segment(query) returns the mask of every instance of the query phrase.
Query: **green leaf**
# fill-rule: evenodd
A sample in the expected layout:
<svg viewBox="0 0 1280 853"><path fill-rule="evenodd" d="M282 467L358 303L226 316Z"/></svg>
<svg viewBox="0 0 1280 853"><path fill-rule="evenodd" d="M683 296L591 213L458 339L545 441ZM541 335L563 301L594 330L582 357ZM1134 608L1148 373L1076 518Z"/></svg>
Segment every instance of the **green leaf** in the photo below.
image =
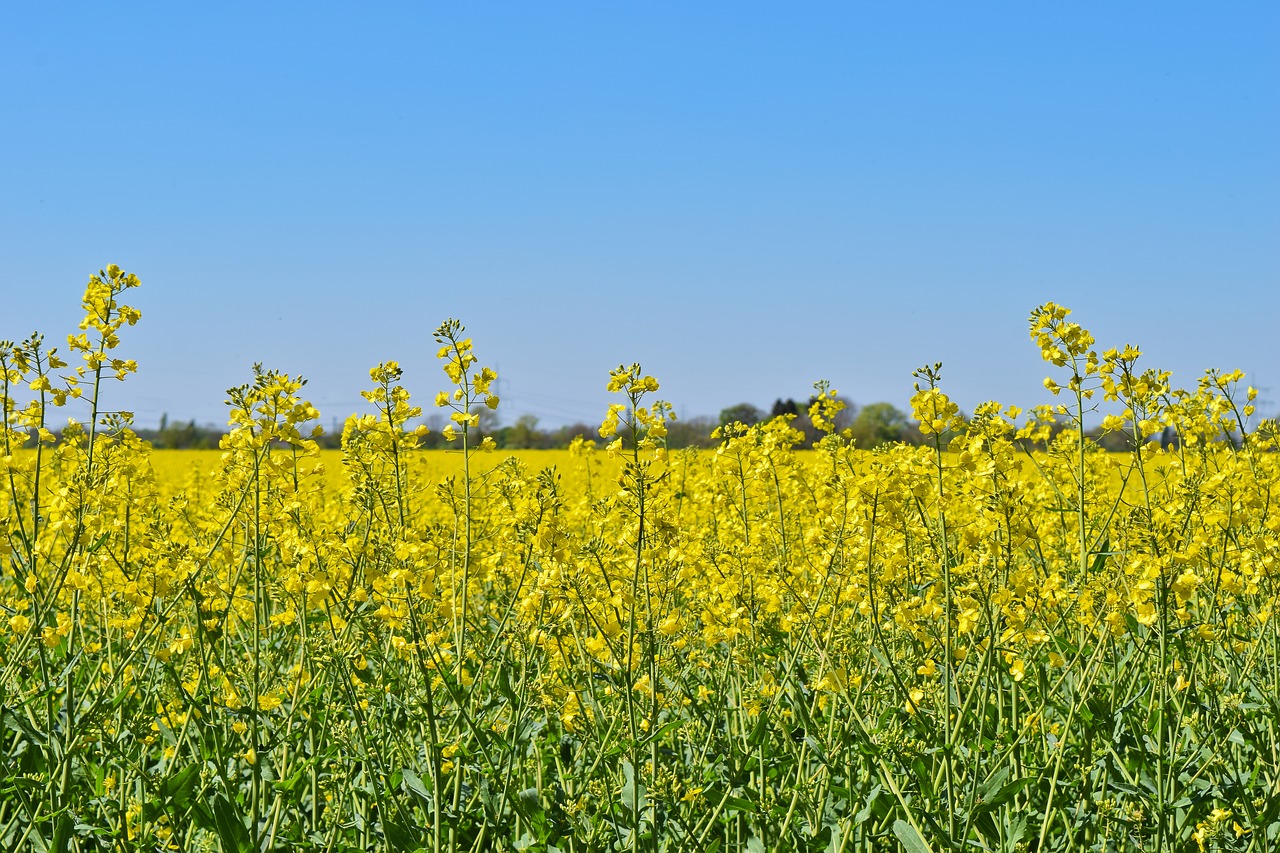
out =
<svg viewBox="0 0 1280 853"><path fill-rule="evenodd" d="M20 716L13 710L7 707L0 713L0 723L6 726L11 726L19 730L35 743L44 744L47 739L43 733L35 729L27 720Z"/></svg>
<svg viewBox="0 0 1280 853"><path fill-rule="evenodd" d="M865 801L865 806L854 816L854 824L859 825L866 822L872 816L872 809L873 805L884 789L877 783L869 793Z"/></svg>
<svg viewBox="0 0 1280 853"><path fill-rule="evenodd" d="M401 769L402 783L407 791L414 796L429 813L433 807L431 796L422 780L415 771L408 768Z"/></svg>
<svg viewBox="0 0 1280 853"><path fill-rule="evenodd" d="M1008 766L1003 766L990 776L987 780L980 784L976 792L977 798L980 802L985 802L991 799L993 793L1003 785L1008 777L1011 771Z"/></svg>
<svg viewBox="0 0 1280 853"><path fill-rule="evenodd" d="M750 747L757 747L764 742L767 737L768 731L768 723L767 714L762 711L759 716L756 723L748 737L747 742Z"/></svg>
<svg viewBox="0 0 1280 853"><path fill-rule="evenodd" d="M974 813L981 814L990 812L1010 801L1015 796L1025 788L1033 781L1032 777L1025 777L1004 785L991 795L975 806Z"/></svg>
<svg viewBox="0 0 1280 853"><path fill-rule="evenodd" d="M64 810L56 820L56 826L52 843L50 849L59 853L69 853L73 826L70 816Z"/></svg>
<svg viewBox="0 0 1280 853"><path fill-rule="evenodd" d="M291 792L301 781L304 774L308 769L307 765L298 768L298 769L286 779L278 780L272 783L273 790L284 793Z"/></svg>
<svg viewBox="0 0 1280 853"><path fill-rule="evenodd" d="M235 809L234 805L221 793L213 798L213 808L216 828L224 853L249 853L252 847L251 838L241 816Z"/></svg>
<svg viewBox="0 0 1280 853"><path fill-rule="evenodd" d="M28 836L28 842L32 845L31 849L36 853L49 853L50 847L38 833L33 833Z"/></svg>
<svg viewBox="0 0 1280 853"><path fill-rule="evenodd" d="M1091 574L1096 574L1102 571L1105 566L1106 558L1114 553L1109 550L1109 540L1104 540L1100 550L1095 552L1095 556L1089 570Z"/></svg>
<svg viewBox="0 0 1280 853"><path fill-rule="evenodd" d="M624 761L622 766L624 773L624 783L620 792L620 798L624 807L636 814L647 806L647 792L645 786L636 784L633 767L630 763Z"/></svg>
<svg viewBox="0 0 1280 853"><path fill-rule="evenodd" d="M419 839L423 831L419 828L394 819L383 820L383 834L388 844L392 850L415 850L421 847Z"/></svg>
<svg viewBox="0 0 1280 853"><path fill-rule="evenodd" d="M663 738L668 734L681 728L684 724L683 720L678 719L667 722L655 729L646 737L641 740L641 744L645 745Z"/></svg>
<svg viewBox="0 0 1280 853"><path fill-rule="evenodd" d="M527 821L536 822L544 813L540 792L535 786L519 791L511 802L512 807ZM624 790L623 799L625 805L626 795Z"/></svg>
<svg viewBox="0 0 1280 853"><path fill-rule="evenodd" d="M893 824L892 831L902 844L907 853L933 853L932 849L913 826L898 818Z"/></svg>
<svg viewBox="0 0 1280 853"><path fill-rule="evenodd" d="M519 706L521 703L511 683L510 675L506 667L501 667L498 671L498 677L496 685L498 693L510 703L515 706Z"/></svg>
<svg viewBox="0 0 1280 853"><path fill-rule="evenodd" d="M1007 844L1012 848L1020 841L1026 832L1027 824L1027 820L1025 816L1015 821L1009 828L1006 840Z"/></svg>
<svg viewBox="0 0 1280 853"><path fill-rule="evenodd" d="M187 765L175 774L165 779L161 789L164 798L171 801L180 808L185 809L191 804L196 787L200 780L200 769L198 765Z"/></svg>

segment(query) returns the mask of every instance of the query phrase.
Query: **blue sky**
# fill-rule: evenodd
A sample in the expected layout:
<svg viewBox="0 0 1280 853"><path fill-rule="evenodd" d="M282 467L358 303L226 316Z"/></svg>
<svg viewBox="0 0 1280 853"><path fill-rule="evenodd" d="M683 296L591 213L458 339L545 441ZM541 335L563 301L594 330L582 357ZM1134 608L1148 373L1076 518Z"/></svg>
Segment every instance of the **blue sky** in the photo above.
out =
<svg viewBox="0 0 1280 853"><path fill-rule="evenodd" d="M1026 406L1045 401L1044 366L1026 332L1028 311L1047 299L1067 304L1105 347L1132 342L1189 386L1206 367L1242 368L1280 400L1280 362L1273 329L1280 301L1280 5L1248 3L586 4L6 4L1 7L0 255L6 268L0 337L19 338L35 328L60 339L79 322L79 297L89 272L114 262L142 277L134 302L144 315L122 346L141 368L111 399L150 426L161 416L222 423L224 389L248 380L252 362L304 376L327 425L357 409L370 365L397 358L424 406L443 385L430 333L447 316L465 322L483 362L499 369L505 421L530 412L549 424L601 418L609 368L639 360L682 414L714 414L727 405L803 396L823 377L855 401L906 404L915 366L943 360L945 386L967 409L988 398Z"/></svg>

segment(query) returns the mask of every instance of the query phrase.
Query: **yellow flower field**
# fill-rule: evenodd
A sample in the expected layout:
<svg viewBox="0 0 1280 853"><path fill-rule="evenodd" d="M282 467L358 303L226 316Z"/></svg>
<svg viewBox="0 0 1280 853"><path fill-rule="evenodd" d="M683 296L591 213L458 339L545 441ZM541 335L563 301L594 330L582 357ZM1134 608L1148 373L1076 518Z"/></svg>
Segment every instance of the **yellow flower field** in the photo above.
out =
<svg viewBox="0 0 1280 853"><path fill-rule="evenodd" d="M37 850L486 850L577 851L1274 850L1280 843L1280 633L1275 625L1280 471L1274 423L1252 424L1254 392L1237 375L1209 371L1192 391L1179 390L1128 346L1102 352L1060 305L1035 309L1031 330L1057 404L1025 413L988 403L965 419L943 389L940 364L919 370L912 411L931 444L862 450L835 430L836 392L819 382L810 415L828 436L808 449L786 420L723 427L716 450L667 451L663 436L675 415L637 364L602 377L619 402L602 414L601 431L565 451L502 452L474 439L476 406L500 404L463 328L451 320L436 331L443 376L406 378L395 361L375 366L365 397L377 413L348 419L341 452L319 452L299 379L261 369L231 394L230 433L219 452L151 451L113 410L108 380L136 367L115 353L139 315L122 301L138 280L112 266L89 281L83 323L66 354L36 338L0 346L4 420L0 517L0 704L7 759L0 770L0 847ZM418 397L449 411L452 451L420 451ZM1084 433L1095 406L1140 449L1105 454ZM88 409L82 424L62 429L72 405ZM1178 441L1142 443L1169 427Z"/></svg>

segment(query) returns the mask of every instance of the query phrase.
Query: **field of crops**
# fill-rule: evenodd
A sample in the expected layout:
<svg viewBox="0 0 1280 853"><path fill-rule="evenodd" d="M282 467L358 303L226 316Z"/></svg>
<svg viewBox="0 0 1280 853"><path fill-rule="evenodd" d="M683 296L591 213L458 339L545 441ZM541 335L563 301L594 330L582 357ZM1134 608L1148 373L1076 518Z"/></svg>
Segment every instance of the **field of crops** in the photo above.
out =
<svg viewBox="0 0 1280 853"><path fill-rule="evenodd" d="M394 361L374 367L366 398L378 413L347 420L341 453L319 453L311 439L318 416L295 378L263 370L230 395L233 430L220 453L151 452L112 410L113 377L127 377L128 276L113 267L90 280L83 331L56 352L37 339L4 344L0 522L0 847L7 850L862 851L1275 850L1280 843L1280 641L1275 612L1280 542L1280 458L1271 424L1251 426L1253 394L1236 374L1209 373L1189 392L1140 365L1136 348L1096 352L1092 338L1053 304L1035 310L1031 331L1057 404L1024 414L990 403L963 420L941 387L938 365L921 369L912 408L930 445L860 450L834 430L835 393L820 383L810 415L828 437L805 449L787 420L724 427L716 450L667 452L662 440L673 413L637 365L601 377L618 396L596 435L566 451L500 453L474 438L475 406L499 405L460 325L436 330L443 375L405 378ZM405 388L451 413L452 452L418 451L420 411ZM1084 433L1095 405L1141 449L1105 454ZM81 426L62 430L69 412L83 410ZM1164 430L1176 443L1140 442Z"/></svg>

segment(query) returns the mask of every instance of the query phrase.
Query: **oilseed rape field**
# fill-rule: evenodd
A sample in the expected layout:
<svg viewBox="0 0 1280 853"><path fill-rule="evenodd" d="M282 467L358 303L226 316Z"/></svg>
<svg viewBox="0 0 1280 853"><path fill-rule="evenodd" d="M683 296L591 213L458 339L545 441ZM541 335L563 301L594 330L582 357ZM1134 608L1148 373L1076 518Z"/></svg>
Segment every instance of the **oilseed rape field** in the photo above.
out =
<svg viewBox="0 0 1280 853"><path fill-rule="evenodd" d="M317 449L318 415L298 378L255 366L250 382L228 392L230 430L217 453L152 452L112 400L136 365L126 357L135 277L112 266L89 279L79 331L55 345L38 336L0 346L4 446L0 458L0 847L7 850L410 851L1274 851L1280 844L1280 638L1275 617L1280 548L1280 460L1274 423L1257 420L1241 374L1210 371L1185 391L1128 345L1103 351L1063 307L1048 303L1031 313L1029 357L1043 358L1054 403L1024 412L990 402L963 418L934 364L919 370L911 408L927 443L861 449L835 428L836 391L819 382L809 415L826 437L807 448L788 419L721 426L715 449L670 451L663 440L675 414L637 364L601 378L616 395L598 430L564 451L501 452L476 435L478 406L498 407L494 378L456 321L435 330L442 374L409 378L394 361L374 366L365 396L372 412L347 419L340 452ZM419 450L420 398L449 413L450 451ZM1104 453L1085 426L1101 417L1103 430L1130 434L1132 451Z"/></svg>

